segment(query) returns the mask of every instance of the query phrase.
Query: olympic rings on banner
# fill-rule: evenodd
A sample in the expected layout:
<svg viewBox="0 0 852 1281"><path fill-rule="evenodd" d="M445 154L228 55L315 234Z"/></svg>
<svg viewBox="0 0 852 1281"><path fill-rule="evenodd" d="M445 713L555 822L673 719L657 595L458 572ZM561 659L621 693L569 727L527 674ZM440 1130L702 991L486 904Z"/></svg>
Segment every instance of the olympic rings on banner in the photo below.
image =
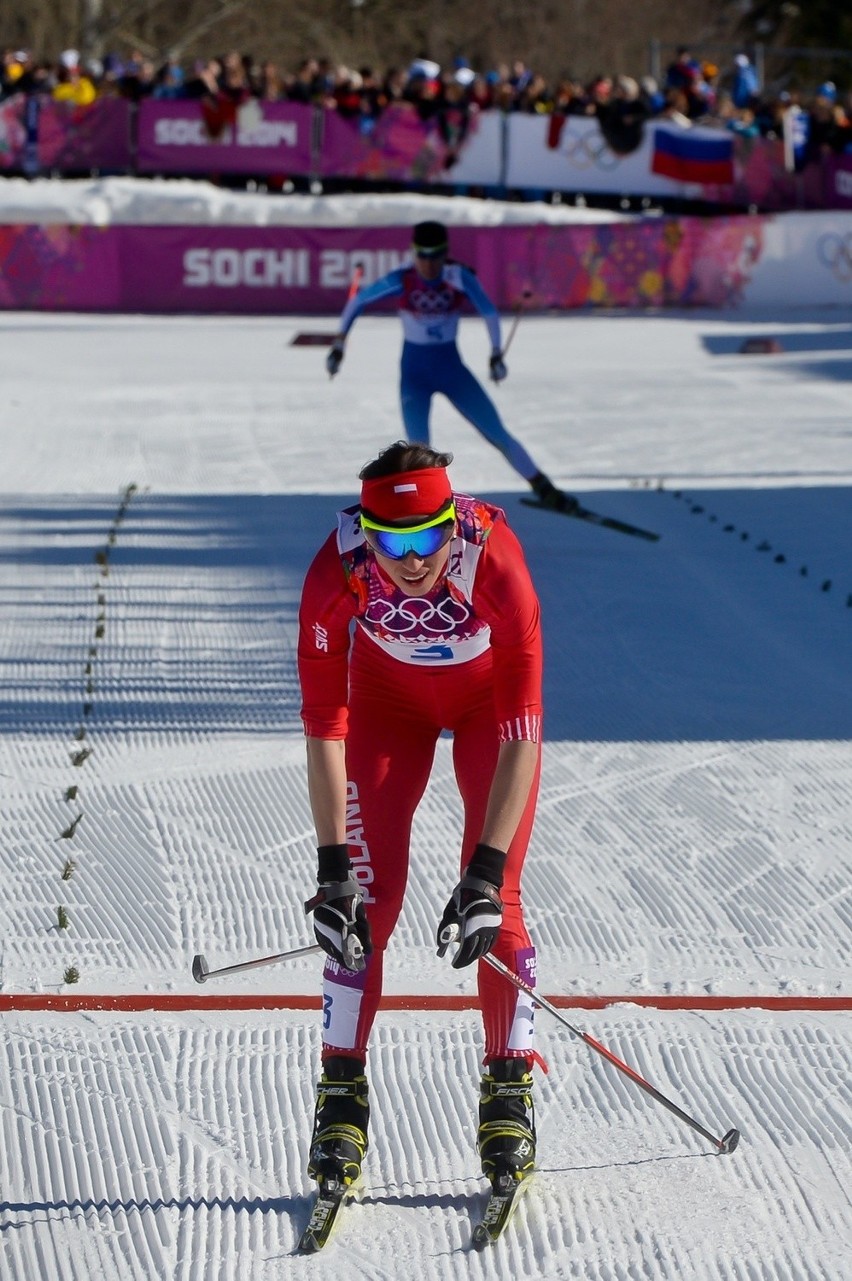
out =
<svg viewBox="0 0 852 1281"><path fill-rule="evenodd" d="M828 268L840 282L846 284L852 282L852 232L841 235L837 233L826 233L820 237L817 243L817 256L822 265Z"/></svg>
<svg viewBox="0 0 852 1281"><path fill-rule="evenodd" d="M570 161L579 169L599 168L604 170L613 168L619 163L619 159L606 143L599 131L579 133L573 132L570 125L563 131L558 149L560 154Z"/></svg>

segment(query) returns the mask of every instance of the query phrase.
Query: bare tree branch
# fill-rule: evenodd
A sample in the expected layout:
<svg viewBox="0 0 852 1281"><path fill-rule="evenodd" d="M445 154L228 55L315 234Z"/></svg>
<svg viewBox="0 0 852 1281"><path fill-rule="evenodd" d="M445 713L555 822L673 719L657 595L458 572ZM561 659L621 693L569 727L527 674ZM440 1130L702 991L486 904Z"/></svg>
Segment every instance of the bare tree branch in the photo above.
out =
<svg viewBox="0 0 852 1281"><path fill-rule="evenodd" d="M172 41L168 50L169 55L178 58L182 57L185 49L193 44L197 44L206 33L221 23L227 18L245 8L247 0L222 0L217 10L191 26L186 28Z"/></svg>
<svg viewBox="0 0 852 1281"><path fill-rule="evenodd" d="M368 62L380 75L391 66L403 66L422 53L448 68L459 54L481 72L520 59L553 84L566 76L586 82L598 73L640 75L650 69L650 40L658 41L663 68L671 60L676 45L688 45L696 56L725 66L744 35L740 0L596 0L365 0L357 5L345 0L180 0L75 0L0 0L0 30L7 45L32 49L36 57L53 61L64 47L79 47L85 56L102 57L107 50L123 56L136 48L189 60L236 48L291 72L305 56L323 56L355 68ZM809 21L812 36L822 18L841 44L852 39L844 14L837 18L837 0L814 0L798 6L801 22ZM749 12L789 13L793 10L781 0L757 0Z"/></svg>

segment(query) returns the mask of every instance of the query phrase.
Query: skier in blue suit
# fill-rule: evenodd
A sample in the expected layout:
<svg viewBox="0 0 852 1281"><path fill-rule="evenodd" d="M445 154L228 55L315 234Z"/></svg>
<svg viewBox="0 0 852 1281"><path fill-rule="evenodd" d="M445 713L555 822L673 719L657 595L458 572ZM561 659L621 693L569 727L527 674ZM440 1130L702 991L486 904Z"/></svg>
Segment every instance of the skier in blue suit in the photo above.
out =
<svg viewBox="0 0 852 1281"><path fill-rule="evenodd" d="M508 432L491 398L462 360L455 340L465 297L470 301L486 322L491 342L490 377L498 384L508 373L501 351L500 318L496 308L470 269L448 259L448 233L443 223L428 221L416 224L413 234L413 265L398 268L358 291L347 303L340 320L339 331L325 361L330 376L335 377L343 361L346 336L357 318L365 308L384 299L399 298L404 340L401 363L400 395L403 419L408 440L429 445L429 415L432 396L440 391L469 422L506 457L511 466L525 479L544 506L571 511L577 501L557 488L535 463L524 447Z"/></svg>

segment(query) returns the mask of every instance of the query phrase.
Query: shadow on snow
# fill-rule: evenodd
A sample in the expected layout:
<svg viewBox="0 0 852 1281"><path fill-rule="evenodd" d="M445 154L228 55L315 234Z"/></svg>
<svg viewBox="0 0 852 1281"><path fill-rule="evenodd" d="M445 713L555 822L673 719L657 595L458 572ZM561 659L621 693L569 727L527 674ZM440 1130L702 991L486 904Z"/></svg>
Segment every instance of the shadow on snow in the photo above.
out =
<svg viewBox="0 0 852 1281"><path fill-rule="evenodd" d="M847 556L852 504L848 487L734 489L676 494L645 489L583 493L586 506L660 532L656 545L518 504L517 494L494 494L521 538L541 600L545 635L545 732L548 740L655 740L846 739L852 729L852 569ZM0 734L71 733L85 710L90 735L166 731L301 733L295 661L296 621L301 584L311 557L352 495L141 495L132 501L109 549L109 574L102 577L94 555L104 547L118 499L8 500L0 509L0 609L7 622L0 659ZM98 596L104 597L102 635L96 638Z"/></svg>

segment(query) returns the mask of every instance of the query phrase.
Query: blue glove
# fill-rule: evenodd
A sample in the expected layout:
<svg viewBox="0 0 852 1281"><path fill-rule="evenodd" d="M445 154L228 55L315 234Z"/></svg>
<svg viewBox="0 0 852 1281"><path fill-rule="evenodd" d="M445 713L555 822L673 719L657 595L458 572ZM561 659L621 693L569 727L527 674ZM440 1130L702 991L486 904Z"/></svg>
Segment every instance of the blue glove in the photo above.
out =
<svg viewBox="0 0 852 1281"><path fill-rule="evenodd" d="M342 340L336 339L328 353L326 359L326 366L329 376L332 378L337 374L343 361L344 355L344 344Z"/></svg>
<svg viewBox="0 0 852 1281"><path fill-rule="evenodd" d="M508 370L500 352L494 352L490 359L490 377L496 384L507 378Z"/></svg>

